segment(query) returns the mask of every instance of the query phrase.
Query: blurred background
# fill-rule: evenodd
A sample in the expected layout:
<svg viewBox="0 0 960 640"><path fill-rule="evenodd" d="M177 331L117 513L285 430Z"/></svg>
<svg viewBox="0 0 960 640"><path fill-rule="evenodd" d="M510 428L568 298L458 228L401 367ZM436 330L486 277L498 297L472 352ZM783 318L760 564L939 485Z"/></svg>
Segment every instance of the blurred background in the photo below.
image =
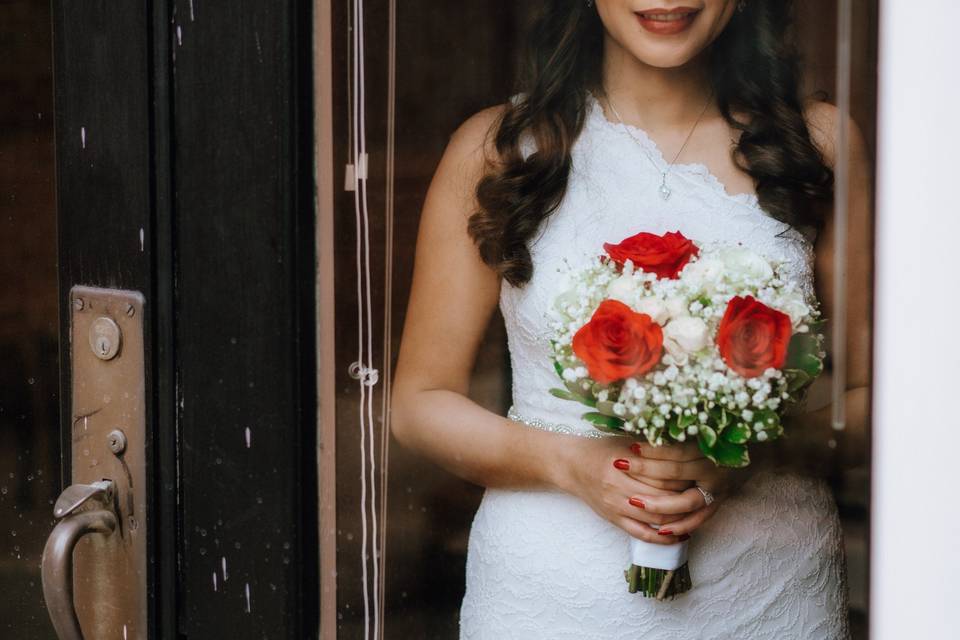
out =
<svg viewBox="0 0 960 640"><path fill-rule="evenodd" d="M0 637L29 640L55 638L44 608L40 580L40 560L44 542L53 525L53 502L60 490L58 404L58 333L57 247L54 150L52 64L50 2L34 0L0 1L0 142L0 592Z"/></svg>

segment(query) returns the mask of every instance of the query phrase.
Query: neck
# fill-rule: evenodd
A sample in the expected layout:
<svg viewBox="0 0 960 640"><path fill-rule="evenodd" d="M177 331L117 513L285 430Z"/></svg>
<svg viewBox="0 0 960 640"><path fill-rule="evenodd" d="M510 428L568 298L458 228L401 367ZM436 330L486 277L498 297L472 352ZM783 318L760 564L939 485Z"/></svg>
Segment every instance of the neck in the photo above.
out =
<svg viewBox="0 0 960 640"><path fill-rule="evenodd" d="M602 71L604 92L626 122L637 125L648 131L654 131L687 126L700 115L711 94L705 55L699 56L682 67L665 69L644 64L607 35L604 44L604 55Z"/></svg>

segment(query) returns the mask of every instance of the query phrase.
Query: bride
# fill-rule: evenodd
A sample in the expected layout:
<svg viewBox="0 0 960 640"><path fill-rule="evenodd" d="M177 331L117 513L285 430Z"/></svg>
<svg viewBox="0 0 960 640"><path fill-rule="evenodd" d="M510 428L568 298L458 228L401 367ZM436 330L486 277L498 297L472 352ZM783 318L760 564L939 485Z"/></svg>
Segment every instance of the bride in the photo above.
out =
<svg viewBox="0 0 960 640"><path fill-rule="evenodd" d="M810 461L856 461L867 412L869 286L866 261L846 265L850 287L846 433L831 432L829 407L796 418L782 443L752 447L754 462L744 473L715 468L694 446L671 445L657 448L620 437L594 438L575 405L547 394L556 383L547 342L547 315L560 286L559 267L584 265L602 252L602 245L640 232L678 231L697 241L739 243L785 264L784 270L812 297L818 293L824 317L831 318L834 231L830 216L838 111L826 103L800 99L800 75L789 31L790 2L780 0L660 0L549 0L529 39L531 54L522 92L508 103L473 115L453 136L431 184L422 215L413 282L394 386L392 427L398 441L487 489L470 531L461 638L575 639L847 638L846 589L837 509L824 482L804 471ZM693 589L669 602L629 595L623 577L630 536L662 545L689 539ZM466 398L472 366L488 322L497 304L505 319L512 364L513 406L507 417L492 414ZM868 217L868 177L863 143L851 125L850 225L858 230ZM851 232L848 255L860 257L869 250L867 237Z"/></svg>

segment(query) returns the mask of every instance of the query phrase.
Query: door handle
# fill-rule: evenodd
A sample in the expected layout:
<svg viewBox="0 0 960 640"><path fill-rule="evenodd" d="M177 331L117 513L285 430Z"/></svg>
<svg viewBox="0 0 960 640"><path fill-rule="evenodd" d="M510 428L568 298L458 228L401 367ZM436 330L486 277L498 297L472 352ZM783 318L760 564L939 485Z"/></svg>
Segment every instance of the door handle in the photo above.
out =
<svg viewBox="0 0 960 640"><path fill-rule="evenodd" d="M53 515L60 520L49 536L42 555L41 571L43 592L47 609L59 640L84 640L74 603L73 572L73 550L82 537L95 533L110 535L117 529L117 518L114 509L114 488L112 480L103 480L89 484L73 484L63 491L56 502Z"/></svg>
<svg viewBox="0 0 960 640"><path fill-rule="evenodd" d="M42 587L49 614L59 639L82 640L84 633L88 639L149 640L157 635L149 626L148 580L156 579L148 561L148 535L153 522L148 513L148 489L147 366L144 338L146 300L139 292L76 285L70 289L70 376L69 410L65 412L62 427L70 443L69 485L58 498L53 510L55 525L46 543L41 564Z"/></svg>

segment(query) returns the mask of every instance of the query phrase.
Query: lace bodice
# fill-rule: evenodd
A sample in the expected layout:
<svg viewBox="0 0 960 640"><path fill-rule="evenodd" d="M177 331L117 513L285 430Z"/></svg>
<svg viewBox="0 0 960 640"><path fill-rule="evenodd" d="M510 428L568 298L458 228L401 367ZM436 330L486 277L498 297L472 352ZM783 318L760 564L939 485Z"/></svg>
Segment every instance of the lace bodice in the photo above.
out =
<svg viewBox="0 0 960 640"><path fill-rule="evenodd" d="M466 592L461 611L461 640L624 640L724 640L735 638L782 640L846 640L846 597L840 529L833 499L823 481L767 473L755 476L737 495L723 499L715 516L694 534L688 551L694 589L671 602L658 602L627 593L623 572L629 562L629 536L571 495L550 491L487 490L474 520L468 548ZM505 319L513 371L513 417L521 416L527 424L561 432L594 432L580 418L582 406L548 395L558 381L550 360L548 315L558 293L565 289L564 272L601 254L603 241L615 242L640 231L660 233L677 230L699 242L740 243L783 263L782 272L812 296L812 247L804 234L766 215L753 195L732 195L700 164L673 165L667 179L673 194L664 202L657 193L661 176L646 154L660 167L666 166L659 151L642 130L633 129L635 139L605 117L594 99L584 128L573 149L573 166L563 203L543 225L530 246L534 267L532 280L520 289L503 283L499 302ZM567 438L567 446L582 446L587 439Z"/></svg>
<svg viewBox="0 0 960 640"><path fill-rule="evenodd" d="M665 202L658 193L662 170L668 166L655 143L639 128L631 127L629 134L622 125L608 121L595 98L590 97L585 127L572 152L572 169L567 192L561 205L545 222L530 247L534 268L532 280L520 288L504 283L501 289L500 305L507 329L513 376L513 404L517 414L588 431L592 428L580 421L581 406L550 396L547 390L558 385L552 365L546 318L557 296L567 288L566 278L567 266L579 267L603 253L603 242L617 242L640 231L656 233L679 230L687 237L703 243L741 244L783 264L784 275L795 280L809 297L813 296L813 252L809 238L800 231L767 215L759 206L755 194L728 194L722 184L701 164L673 164L667 176L673 193Z"/></svg>

